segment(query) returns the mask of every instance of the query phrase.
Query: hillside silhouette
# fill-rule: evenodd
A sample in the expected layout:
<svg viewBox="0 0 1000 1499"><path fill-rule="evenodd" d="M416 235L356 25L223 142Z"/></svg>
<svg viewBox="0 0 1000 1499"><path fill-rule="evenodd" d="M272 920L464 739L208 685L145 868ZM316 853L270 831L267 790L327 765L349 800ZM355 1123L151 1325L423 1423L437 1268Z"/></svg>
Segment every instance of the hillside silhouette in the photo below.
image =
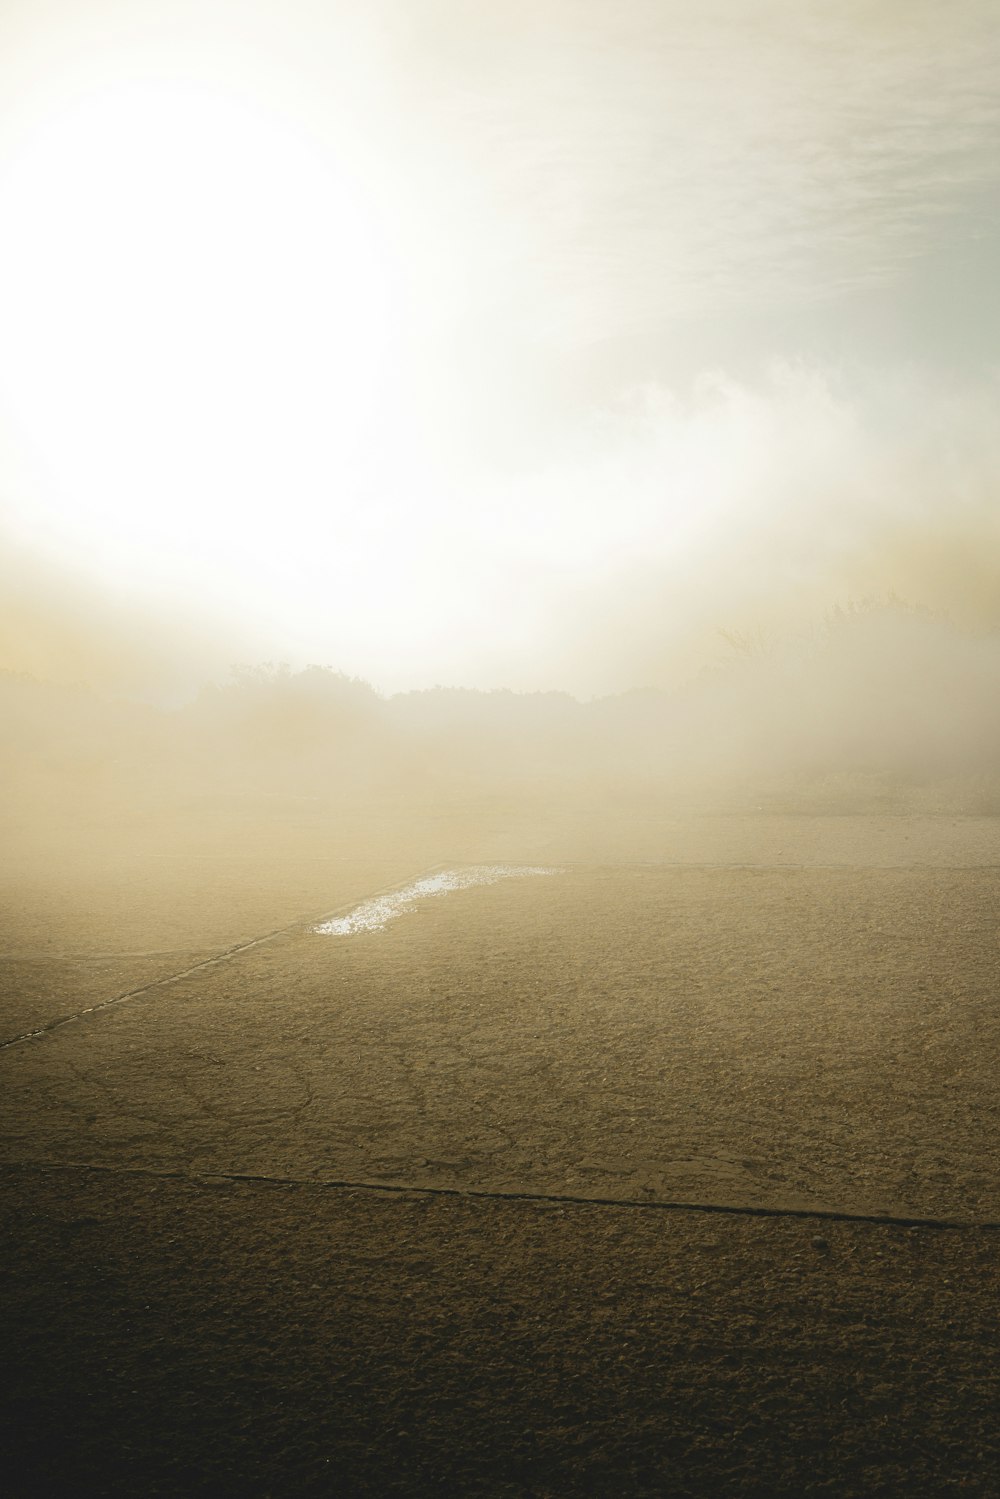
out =
<svg viewBox="0 0 1000 1499"><path fill-rule="evenodd" d="M439 687L384 697L367 683L318 665L299 671L272 665L237 668L223 685L208 685L178 706L161 706L91 687L62 685L13 671L0 675L0 759L8 811L19 820L211 797L316 798L328 803L376 798L550 797L564 800L644 796L821 804L825 810L918 802L973 812L1000 804L1000 634L963 631L939 616L890 598L837 609L814 633L776 642L738 634L720 635L719 661L679 688L637 690L584 702L560 692L516 693Z"/></svg>

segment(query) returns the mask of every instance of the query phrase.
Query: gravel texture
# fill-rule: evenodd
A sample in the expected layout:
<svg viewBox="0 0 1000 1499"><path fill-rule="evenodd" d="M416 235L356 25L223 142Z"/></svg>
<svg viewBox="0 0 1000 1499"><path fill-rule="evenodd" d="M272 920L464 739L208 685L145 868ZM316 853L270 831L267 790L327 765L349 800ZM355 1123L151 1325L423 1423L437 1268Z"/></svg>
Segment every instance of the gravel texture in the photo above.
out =
<svg viewBox="0 0 1000 1499"><path fill-rule="evenodd" d="M1 879L0 1038L56 1027L0 1050L4 1491L19 1499L87 1496L508 1495L1000 1495L996 1221L1000 1218L996 1079L1000 838L990 818L610 815L541 818L494 809L334 820L277 809L268 826L230 812L12 837ZM564 875L459 890L403 914L383 932L318 936L314 921L441 863L561 864ZM960 1228L822 1217L828 1212L960 1221Z"/></svg>

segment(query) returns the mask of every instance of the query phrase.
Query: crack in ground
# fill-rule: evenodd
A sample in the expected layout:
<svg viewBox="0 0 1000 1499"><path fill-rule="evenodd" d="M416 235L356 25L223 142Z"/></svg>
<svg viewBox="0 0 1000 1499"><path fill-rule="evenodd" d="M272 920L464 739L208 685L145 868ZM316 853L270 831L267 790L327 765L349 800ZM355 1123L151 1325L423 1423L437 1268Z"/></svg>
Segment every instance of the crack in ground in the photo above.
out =
<svg viewBox="0 0 1000 1499"><path fill-rule="evenodd" d="M229 947L184 969L93 1004L69 1015L61 1016L31 1030L0 1041L0 1051L49 1034L67 1025L140 997L157 989L182 980L198 972L221 963L258 946L301 929L330 920L354 910L361 901L356 898L329 911L303 919L299 918L278 929ZM414 875L362 897L361 900L370 900L404 889L418 879L426 878L449 867L445 864L437 864L420 874Z"/></svg>
<svg viewBox="0 0 1000 1499"><path fill-rule="evenodd" d="M187 1172L178 1170L119 1166L90 1162L10 1161L0 1163L0 1171L50 1172L67 1171L211 1185L222 1182L264 1186L308 1187L325 1190L353 1190L382 1194L516 1202L538 1202L559 1205L593 1206L650 1211L670 1211L771 1219L815 1220L953 1231L1000 1231L1000 1222L851 1212L840 1210L598 1197L580 1195L446 1187L327 1178L282 1176L237 1172Z"/></svg>
<svg viewBox="0 0 1000 1499"><path fill-rule="evenodd" d="M332 920L355 909L360 903L402 890L417 881L455 866L453 861L434 865L422 872L340 905L334 909L304 919L299 918L282 927L244 942L233 945L177 972L151 981L67 1015L58 1017L31 1030L0 1040L0 1051L42 1037L68 1025L127 1002L228 960L244 952L300 929ZM1000 867L996 864L956 865L940 865L917 862L908 864L868 865L859 866L847 863L818 864L784 861L778 863L742 861L638 861L638 865L601 864L600 868L645 867L661 869L688 869L828 870L833 869L897 870L901 869L990 870ZM562 861L566 869L581 867L576 861ZM0 961L14 958L15 954L0 954ZM50 954L38 954L40 961L52 960ZM130 957L138 954L113 954L98 956ZM57 961L67 961L66 955L57 955ZM163 949L162 954L184 949Z"/></svg>

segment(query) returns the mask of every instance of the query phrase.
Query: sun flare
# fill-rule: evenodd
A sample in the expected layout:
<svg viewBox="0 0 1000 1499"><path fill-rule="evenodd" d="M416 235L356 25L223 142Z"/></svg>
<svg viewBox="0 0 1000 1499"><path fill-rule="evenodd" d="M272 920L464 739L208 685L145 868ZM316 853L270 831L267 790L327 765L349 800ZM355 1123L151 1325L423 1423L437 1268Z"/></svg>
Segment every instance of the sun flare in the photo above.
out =
<svg viewBox="0 0 1000 1499"><path fill-rule="evenodd" d="M175 634L178 617L230 659L328 663L390 691L439 684L597 693L679 681L715 661L719 632L808 631L839 601L895 593L988 627L998 619L995 422L1000 305L993 291L1000 39L980 24L981 0L905 16L770 2L749 22L740 4L488 7L437 0L318 6L314 0L9 0L0 9L0 548L21 591L33 567L89 591L122 620L147 610ZM26 627L5 638L0 619L0 666L22 669Z"/></svg>
<svg viewBox="0 0 1000 1499"><path fill-rule="evenodd" d="M5 383L27 450L37 456L43 505L70 545L98 540L110 569L193 546L206 556L258 534L253 517L294 500L300 519L319 509L350 472L384 412L398 310L395 263L375 206L357 172L285 121L239 99L192 87L144 84L114 87L52 115L10 158L2 188L9 231L0 254Z"/></svg>

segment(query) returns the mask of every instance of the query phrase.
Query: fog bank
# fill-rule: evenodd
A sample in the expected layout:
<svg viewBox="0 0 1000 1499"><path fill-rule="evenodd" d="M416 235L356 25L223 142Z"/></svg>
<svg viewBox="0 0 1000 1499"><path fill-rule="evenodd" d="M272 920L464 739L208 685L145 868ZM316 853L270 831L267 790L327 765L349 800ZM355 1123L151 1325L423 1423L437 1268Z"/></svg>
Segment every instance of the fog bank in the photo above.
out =
<svg viewBox="0 0 1000 1499"><path fill-rule="evenodd" d="M719 638L720 661L673 691L650 689L581 702L567 694L490 692L443 688L384 697L364 682L323 668L247 667L178 707L160 706L7 673L0 680L0 745L7 812L19 818L242 799L249 805L304 800L349 804L503 798L614 803L620 797L695 799L702 805L803 806L830 811L937 805L950 810L1000 811L1000 633L960 629L940 616L890 598L834 610L814 631L774 641L755 633Z"/></svg>

